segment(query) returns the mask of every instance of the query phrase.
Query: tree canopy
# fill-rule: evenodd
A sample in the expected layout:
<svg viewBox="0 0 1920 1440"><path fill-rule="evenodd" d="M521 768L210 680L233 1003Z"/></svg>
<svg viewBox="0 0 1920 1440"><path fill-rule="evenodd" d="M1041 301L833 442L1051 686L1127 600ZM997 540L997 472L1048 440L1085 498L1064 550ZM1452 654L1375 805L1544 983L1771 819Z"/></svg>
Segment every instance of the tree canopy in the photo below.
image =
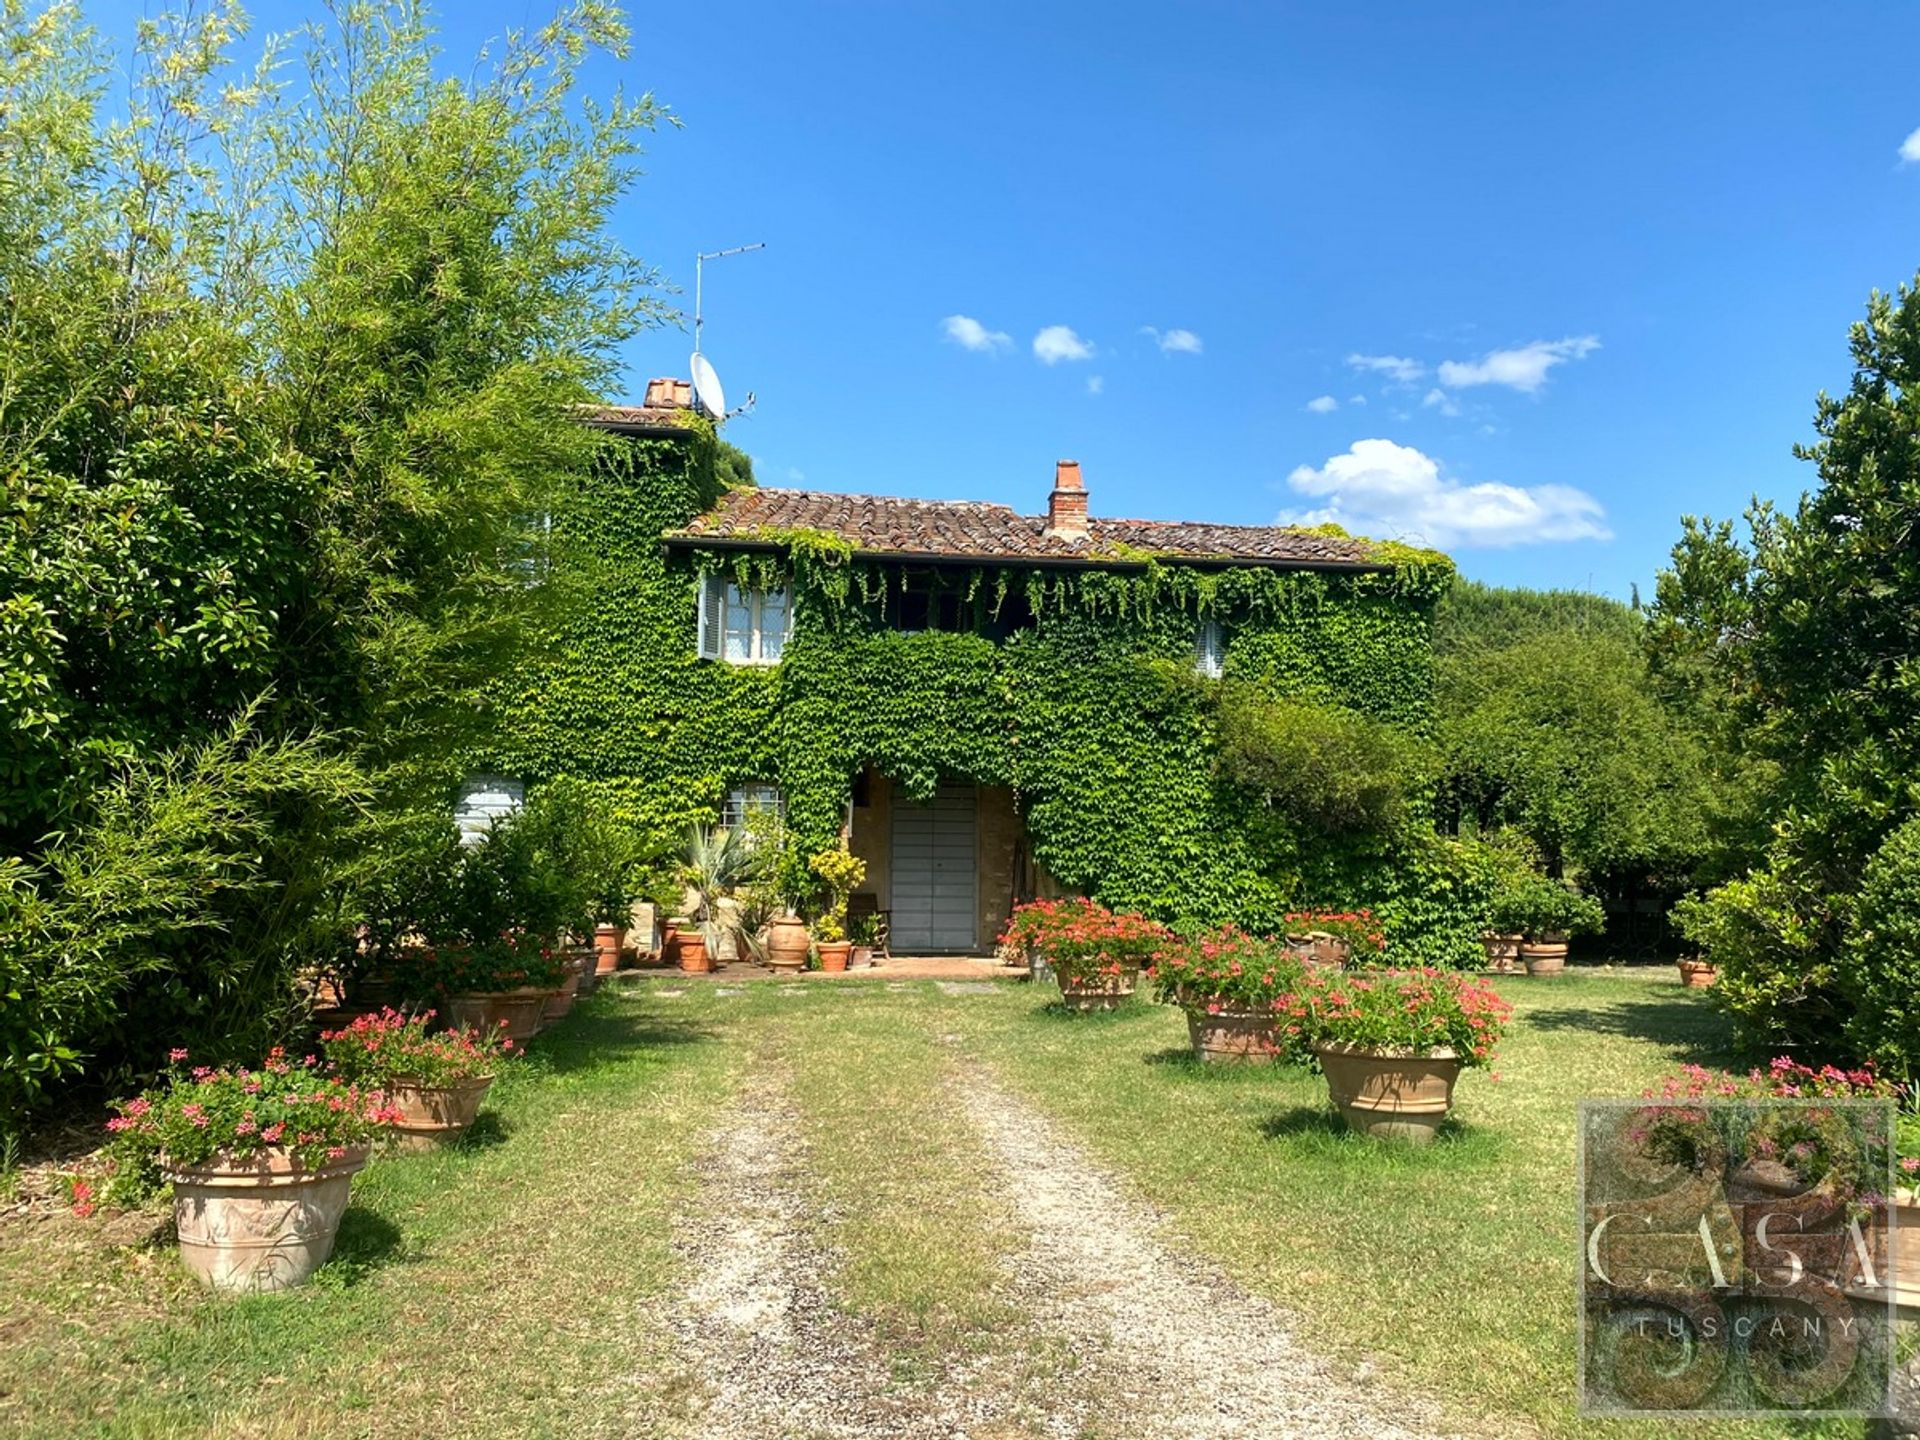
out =
<svg viewBox="0 0 1920 1440"><path fill-rule="evenodd" d="M544 28L514 34L460 80L443 73L424 6L404 0L342 0L325 25L260 46L257 64L236 64L246 19L230 0L142 21L126 95L108 84L121 65L70 4L5 0L0 22L0 466L8 524L0 528L0 833L12 903L0 953L0 1105L107 1040L114 1016L135 1002L190 1042L211 1003L237 1007L212 1043L241 1045L259 1008L223 979L241 948L285 985L321 929L336 942L355 920L351 857L373 855L411 805L446 805L462 748L487 721L477 684L511 656L526 608L542 604L536 518L587 460L595 440L569 417L615 382L617 342L667 315L648 270L608 230L610 208L633 181L641 137L669 117L649 96L598 103L578 93L579 70L595 52L627 53L626 27L603 0L568 0ZM181 903L181 923L142 929L118 921L170 892L144 892L127 877L170 873L168 856L218 856L249 871ZM314 805L357 838L319 844ZM110 954L77 942L87 924L116 937Z"/></svg>

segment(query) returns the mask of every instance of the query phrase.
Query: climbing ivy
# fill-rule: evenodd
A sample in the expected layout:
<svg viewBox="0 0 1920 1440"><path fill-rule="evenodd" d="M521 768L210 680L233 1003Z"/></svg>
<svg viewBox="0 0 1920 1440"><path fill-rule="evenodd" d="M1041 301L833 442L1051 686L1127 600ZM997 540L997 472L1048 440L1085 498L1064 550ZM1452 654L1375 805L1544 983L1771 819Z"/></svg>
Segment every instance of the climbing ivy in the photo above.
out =
<svg viewBox="0 0 1920 1440"><path fill-rule="evenodd" d="M786 530L740 536L770 549L662 546L721 494L706 433L686 437L608 441L595 479L554 522L551 619L536 666L499 684L500 765L533 781L564 774L600 783L656 847L671 848L692 820L713 818L729 786L752 780L781 785L799 854L832 843L859 771L871 764L916 799L928 799L943 778L1013 788L1023 810L1033 855L1062 885L1175 922L1275 928L1300 905L1371 906L1382 915L1399 958L1456 964L1477 955L1483 898L1470 855L1434 836L1423 805L1400 833L1341 842L1306 833L1216 773L1210 688L1191 679L1195 626L1203 616L1223 622L1228 677L1272 692L1342 705L1424 734L1432 725L1431 611L1453 573L1443 556L1394 546L1371 573L1186 566L1139 551L1087 568L973 567L951 576L980 629L1020 611L1011 634L894 631L885 621L904 572L865 558L831 532ZM696 579L701 573L724 574L744 586L790 586L794 598L791 632L777 668L736 667L696 658Z"/></svg>

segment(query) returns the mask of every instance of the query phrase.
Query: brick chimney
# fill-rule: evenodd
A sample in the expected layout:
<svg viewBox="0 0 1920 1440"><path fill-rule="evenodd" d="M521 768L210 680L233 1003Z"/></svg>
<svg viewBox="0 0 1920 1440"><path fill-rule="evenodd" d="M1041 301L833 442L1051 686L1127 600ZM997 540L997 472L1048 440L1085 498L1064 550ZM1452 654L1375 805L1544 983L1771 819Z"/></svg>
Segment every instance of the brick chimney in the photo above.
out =
<svg viewBox="0 0 1920 1440"><path fill-rule="evenodd" d="M1057 538L1073 541L1084 540L1088 534L1088 503L1078 461L1060 459L1057 463L1055 484L1050 496L1045 534L1047 538Z"/></svg>

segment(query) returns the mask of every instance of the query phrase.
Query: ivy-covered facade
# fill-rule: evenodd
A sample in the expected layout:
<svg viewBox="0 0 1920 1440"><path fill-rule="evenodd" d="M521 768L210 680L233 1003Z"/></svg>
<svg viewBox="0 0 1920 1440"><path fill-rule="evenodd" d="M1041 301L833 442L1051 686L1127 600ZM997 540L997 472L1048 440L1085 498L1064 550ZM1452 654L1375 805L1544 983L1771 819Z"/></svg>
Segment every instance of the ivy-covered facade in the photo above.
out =
<svg viewBox="0 0 1920 1440"><path fill-rule="evenodd" d="M994 507L729 490L716 466L713 437L690 415L605 411L602 464L552 525L548 582L556 597L532 662L501 682L495 699L502 749L487 767L534 783L563 774L600 782L663 851L676 847L690 823L777 798L800 852L848 837L870 866L861 902L891 915L895 950L987 949L1014 901L1058 887L1175 921L1274 929L1301 906L1374 906L1404 958L1456 964L1478 953L1475 881L1423 817L1403 834L1350 840L1307 834L1220 776L1215 762L1207 674L1344 706L1424 734L1432 722L1431 611L1453 572L1443 556L1317 532L1087 521L1077 482L1052 497L1061 525Z"/></svg>

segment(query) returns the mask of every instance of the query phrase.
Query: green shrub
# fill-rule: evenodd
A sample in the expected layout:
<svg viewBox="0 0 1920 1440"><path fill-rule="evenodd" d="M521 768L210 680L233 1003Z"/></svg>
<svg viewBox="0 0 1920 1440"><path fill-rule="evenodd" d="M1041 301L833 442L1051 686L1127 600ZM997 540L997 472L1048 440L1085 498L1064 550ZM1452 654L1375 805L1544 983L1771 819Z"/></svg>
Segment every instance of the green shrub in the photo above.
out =
<svg viewBox="0 0 1920 1440"><path fill-rule="evenodd" d="M1598 901L1577 891L1563 881L1536 873L1507 881L1491 914L1494 929L1504 932L1520 932L1532 938L1597 933L1604 928L1605 915Z"/></svg>
<svg viewBox="0 0 1920 1440"><path fill-rule="evenodd" d="M125 765L94 793L83 824L48 847L37 866L11 857L0 862L0 1116L18 1116L54 1082L86 1066L102 1077L152 1073L158 1036L212 1062L255 1058L293 1029L303 1012L298 978L340 942L337 901L345 881L345 834L366 794L356 768L329 753L323 739L263 740L253 732L251 712L210 741Z"/></svg>
<svg viewBox="0 0 1920 1440"><path fill-rule="evenodd" d="M1300 700L1275 700L1242 686L1230 685L1223 692L1219 709L1219 764L1222 772L1236 783L1258 792L1297 823L1314 831L1386 834L1406 820L1409 794L1421 785L1430 767L1430 751L1418 738L1394 726L1343 707Z"/></svg>
<svg viewBox="0 0 1920 1440"><path fill-rule="evenodd" d="M1837 978L1838 987L1853 1007L1846 1034L1859 1053L1886 1073L1906 1078L1920 1077L1920 816L1894 830L1865 868L1860 887L1851 900L1847 940Z"/></svg>
<svg viewBox="0 0 1920 1440"><path fill-rule="evenodd" d="M1827 1053L1846 1027L1846 1009L1829 939L1833 924L1806 890L1775 870L1762 870L1678 902L1671 914L1676 927L1719 971L1712 995L1734 1020L1741 1045L1753 1053L1771 1055L1794 1049L1814 1055Z"/></svg>

